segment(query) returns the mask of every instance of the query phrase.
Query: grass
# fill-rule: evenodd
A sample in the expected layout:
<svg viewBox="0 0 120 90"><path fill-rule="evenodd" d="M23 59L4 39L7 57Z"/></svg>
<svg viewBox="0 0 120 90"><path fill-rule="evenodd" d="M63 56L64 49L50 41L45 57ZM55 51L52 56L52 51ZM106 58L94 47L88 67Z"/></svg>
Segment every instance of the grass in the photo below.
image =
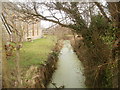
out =
<svg viewBox="0 0 120 90"><path fill-rule="evenodd" d="M23 43L23 47L20 51L20 67L24 68L28 67L32 65L38 65L43 64L47 59L50 52L51 54L51 51L55 44L56 40L54 36L47 36L46 38L36 39L38 40L33 40L33 42L25 42ZM9 62L11 66L15 66L15 58L14 56L10 58Z"/></svg>

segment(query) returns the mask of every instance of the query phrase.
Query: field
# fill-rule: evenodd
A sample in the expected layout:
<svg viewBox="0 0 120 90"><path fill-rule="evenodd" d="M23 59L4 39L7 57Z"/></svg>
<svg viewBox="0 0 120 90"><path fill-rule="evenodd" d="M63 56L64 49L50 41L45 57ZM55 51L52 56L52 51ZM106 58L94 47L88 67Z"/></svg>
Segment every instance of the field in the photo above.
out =
<svg viewBox="0 0 120 90"><path fill-rule="evenodd" d="M24 68L25 66L25 68L30 66L33 65L39 65L43 63L47 60L49 53L51 53L53 47L54 47L56 40L56 38L52 36L47 36L47 37L35 40L34 40L31 42L25 42L24 41L23 46L20 51L20 67ZM15 56L11 56L13 57L10 57L8 61L9 61L10 66L13 67L15 66Z"/></svg>

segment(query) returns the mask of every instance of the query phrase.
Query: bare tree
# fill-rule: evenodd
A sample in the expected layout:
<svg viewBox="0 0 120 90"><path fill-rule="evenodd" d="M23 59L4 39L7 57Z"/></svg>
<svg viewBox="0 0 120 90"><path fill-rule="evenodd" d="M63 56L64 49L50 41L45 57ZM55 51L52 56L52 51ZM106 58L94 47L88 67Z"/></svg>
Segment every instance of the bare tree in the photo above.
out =
<svg viewBox="0 0 120 90"><path fill-rule="evenodd" d="M108 7L107 7L108 9L107 10L109 10L110 14L111 15L112 19L110 17L109 18L105 11L104 10L103 6L100 3L96 2L95 3L86 3L86 2L25 2L25 3L13 3L12 5L10 5L11 9L14 10L15 12L19 12L22 13L23 15L19 16L21 18L25 20L36 20L36 19L46 20L46 21L49 21L61 25L62 27L67 27L73 30L73 32L75 32L75 33L82 35L82 37L84 38L84 42L86 46L88 46L89 49L89 45L94 44L94 45L96 49L90 47L91 49L90 49L94 56L96 55L96 56L99 56L98 60L100 60L100 62L106 62L108 59L109 58L109 55L107 55L108 57L106 57L105 55L102 54L101 55L96 54L96 52L102 52L103 51L104 52L105 50L102 50L102 47L104 43L101 41L100 35L101 33L99 33L99 29L96 26L93 30L89 30L89 24L91 24L91 20L93 15L98 15L95 13L93 14L92 12L93 12L94 8L96 8L96 7L94 7L96 5L99 8L99 10L97 9L98 13L99 11L102 11L100 12L101 16L104 16L108 22L108 24L109 22L114 21L117 25L118 29L120 25L119 24L119 14L120 14L119 12L120 12L119 10L119 3L117 3L114 6L113 3L108 3ZM112 6L111 5L113 5L114 8L117 8L115 9L116 11L115 11L117 13L117 17L116 17L116 14L114 14L114 12L113 12L113 8L111 8ZM49 14L48 15L45 15L45 11L49 12ZM103 43L102 45L99 45L97 42L100 42ZM89 37L91 40L88 40ZM95 50L96 52L93 51Z"/></svg>
<svg viewBox="0 0 120 90"><path fill-rule="evenodd" d="M16 22L18 22L20 23L20 22L25 20L20 17L21 14L18 12L14 12L14 11L10 9L10 5L11 7L12 3L3 3L3 7L2 16L1 18L6 29L9 35L12 39L12 41L11 42L15 44L16 53L15 57L16 55L16 61L15 59L16 63L16 67L17 79L16 81L17 83L16 87L20 87L18 88L22 87L21 78L20 63L20 49L22 45L23 40L22 42L22 40L24 35L24 28L21 27L21 24L18 26L20 26L19 29L16 25ZM5 87L7 87L6 85Z"/></svg>

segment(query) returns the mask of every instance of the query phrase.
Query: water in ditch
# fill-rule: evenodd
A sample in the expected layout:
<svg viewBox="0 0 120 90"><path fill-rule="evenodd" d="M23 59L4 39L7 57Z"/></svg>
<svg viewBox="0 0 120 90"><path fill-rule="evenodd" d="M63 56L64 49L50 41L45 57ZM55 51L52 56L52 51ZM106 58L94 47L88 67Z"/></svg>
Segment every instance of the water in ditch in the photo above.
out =
<svg viewBox="0 0 120 90"><path fill-rule="evenodd" d="M62 48L60 53L59 55L59 59L57 63L57 68L53 74L51 82L48 84L48 88L53 88L57 87L57 88L61 87L68 88L83 88L87 87L85 85L85 76L83 74L83 70L84 70L83 66L81 62L78 58L75 52L74 52L69 40L65 40L64 43L63 48Z"/></svg>

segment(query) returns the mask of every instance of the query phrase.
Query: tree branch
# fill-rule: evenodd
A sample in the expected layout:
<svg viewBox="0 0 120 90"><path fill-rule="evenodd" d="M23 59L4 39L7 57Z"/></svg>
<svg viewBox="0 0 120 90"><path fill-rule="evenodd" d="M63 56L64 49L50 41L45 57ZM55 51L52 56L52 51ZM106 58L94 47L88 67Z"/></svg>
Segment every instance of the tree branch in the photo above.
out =
<svg viewBox="0 0 120 90"><path fill-rule="evenodd" d="M111 20L109 19L104 11L104 10L100 4L101 3L95 2L96 5L99 9L108 22L111 22Z"/></svg>

